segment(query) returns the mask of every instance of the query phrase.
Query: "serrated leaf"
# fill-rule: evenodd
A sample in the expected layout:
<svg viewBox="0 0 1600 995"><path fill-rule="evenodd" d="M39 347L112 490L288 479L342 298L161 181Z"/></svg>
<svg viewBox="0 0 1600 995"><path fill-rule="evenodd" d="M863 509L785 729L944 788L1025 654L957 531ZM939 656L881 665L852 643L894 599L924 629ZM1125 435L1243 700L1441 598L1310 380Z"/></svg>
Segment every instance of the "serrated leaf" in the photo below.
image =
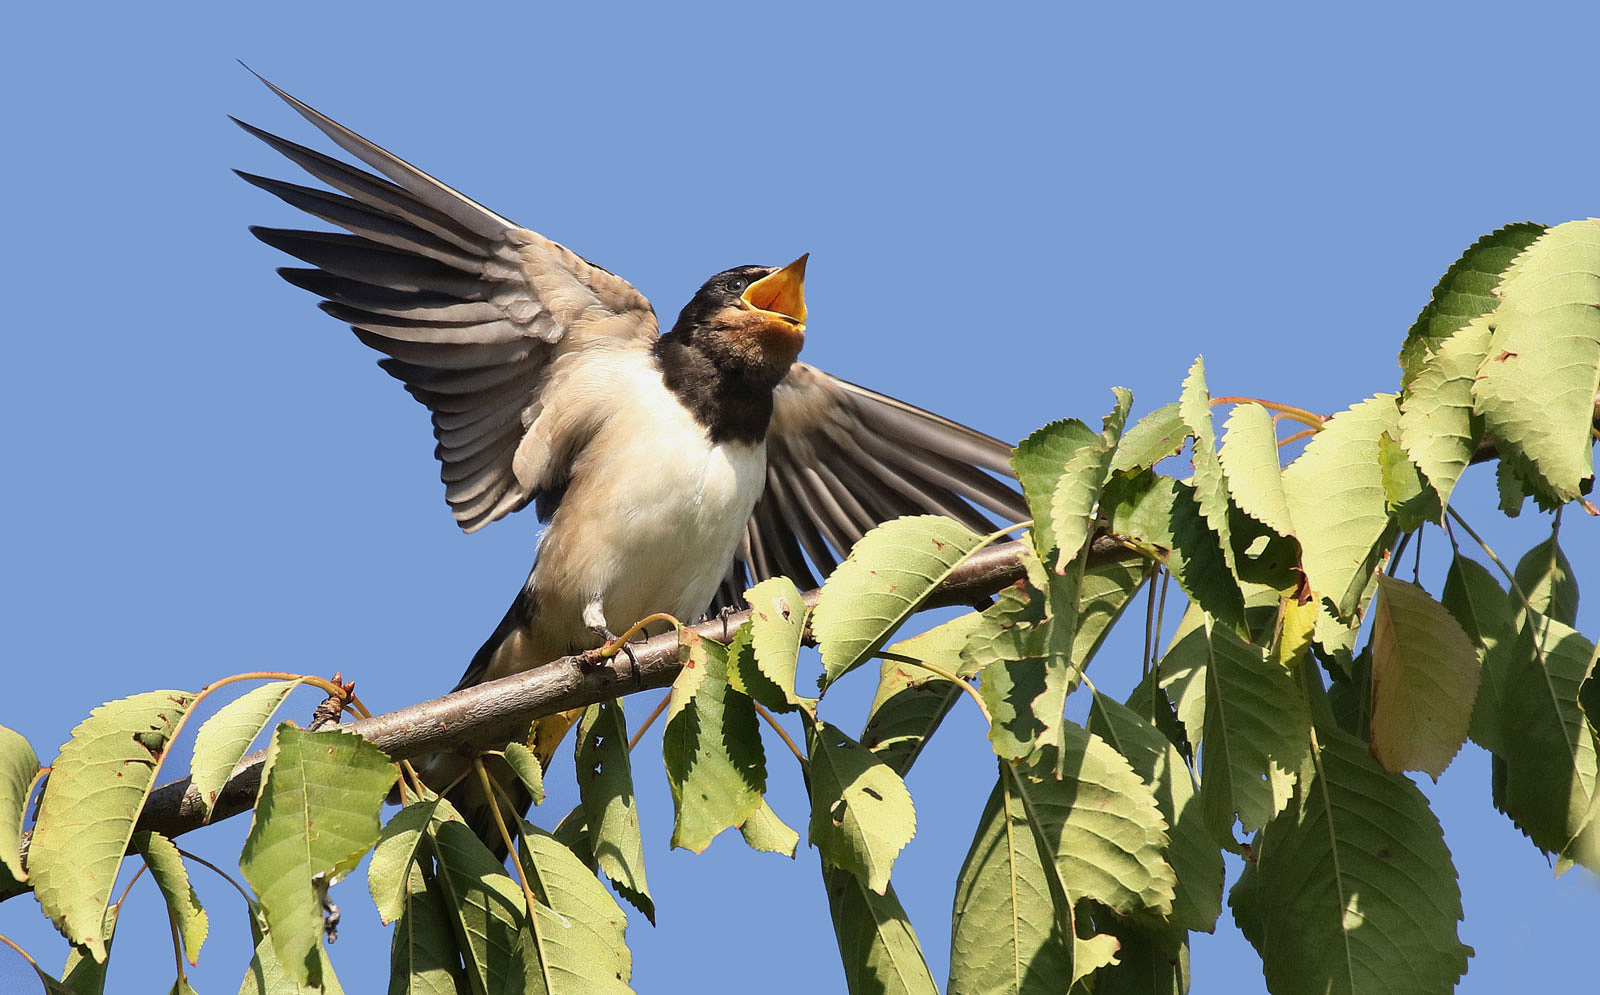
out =
<svg viewBox="0 0 1600 995"><path fill-rule="evenodd" d="M1221 911L1224 867L1221 851L1208 834L1197 792L1182 756L1164 734L1150 721L1121 704L1096 692L1091 699L1088 730L1107 742L1123 756L1150 789L1169 830L1170 842L1164 855L1176 875L1171 922L1184 929L1211 932Z"/></svg>
<svg viewBox="0 0 1600 995"><path fill-rule="evenodd" d="M1513 573L1518 587L1534 611L1571 627L1576 625L1579 599L1578 585L1571 564L1553 536L1538 544L1522 557Z"/></svg>
<svg viewBox="0 0 1600 995"><path fill-rule="evenodd" d="M1189 988L1189 955L1187 930L1132 917L1119 916L1102 907L1090 905L1093 927L1117 945L1116 963L1103 967L1094 974L1094 995L1187 995Z"/></svg>
<svg viewBox="0 0 1600 995"><path fill-rule="evenodd" d="M939 995L914 930L891 885L882 896L873 892L852 872L833 866L824 859L820 863L846 982L846 990L853 995Z"/></svg>
<svg viewBox="0 0 1600 995"><path fill-rule="evenodd" d="M795 686L798 657L806 625L811 613L796 585L786 577L774 577L757 584L745 592L744 597L751 608L749 641L755 665L771 687L776 689L777 696L759 694L764 686L758 681L751 681L752 688L740 686L735 674L730 671L730 678L739 689L773 710L785 712L814 704L814 700L797 694Z"/></svg>
<svg viewBox="0 0 1600 995"><path fill-rule="evenodd" d="M983 611L961 651L964 673L981 675L979 692L991 714L989 736L998 755L1012 760L1031 755L1060 715L1041 715L1035 706L1046 690L1044 656L1047 651L1048 621L1044 588L1048 585L1041 563L1026 546L1020 556L1028 576L998 593L995 603Z"/></svg>
<svg viewBox="0 0 1600 995"><path fill-rule="evenodd" d="M382 922L386 924L396 921L404 912L407 903L416 893L411 871L426 831L440 810L441 801L436 797L408 804L394 815L384 827L374 848L368 871L369 890Z"/></svg>
<svg viewBox="0 0 1600 995"><path fill-rule="evenodd" d="M1439 522L1444 515L1435 490L1429 485L1402 446L1388 431L1378 438L1379 467L1382 475L1386 506L1397 529L1403 532L1417 531L1425 522Z"/></svg>
<svg viewBox="0 0 1600 995"><path fill-rule="evenodd" d="M627 729L621 701L611 700L588 706L580 720L575 758L579 790L590 839L599 868L620 894L653 923L654 906L646 878L639 818L629 758Z"/></svg>
<svg viewBox="0 0 1600 995"><path fill-rule="evenodd" d="M1299 457L1284 470L1283 478L1291 516L1302 548L1302 562L1308 583L1316 593L1329 599L1347 619L1370 578L1372 557L1389 524L1378 440L1383 433L1398 434L1398 415L1393 396L1380 394L1333 416L1311 440Z"/></svg>
<svg viewBox="0 0 1600 995"><path fill-rule="evenodd" d="M1218 457L1225 472L1232 497L1242 511L1284 536L1295 535L1283 482L1275 425L1267 409L1256 403L1234 405L1225 425L1225 434Z"/></svg>
<svg viewBox="0 0 1600 995"><path fill-rule="evenodd" d="M1466 968L1470 949L1460 943L1456 932L1462 911L1456 875L1438 823L1418 789L1404 776L1382 770L1355 738L1329 729L1322 743L1321 772L1301 785L1295 804L1272 821L1258 839L1256 863L1249 864L1229 900L1241 929L1263 958L1267 987L1277 995L1368 995L1424 995L1449 993Z"/></svg>
<svg viewBox="0 0 1600 995"><path fill-rule="evenodd" d="M921 634L889 646L880 669L880 680L860 742L903 777L962 692L956 684L907 660L927 662L954 674L962 669L962 650L982 618L978 612L970 612Z"/></svg>
<svg viewBox="0 0 1600 995"><path fill-rule="evenodd" d="M1391 771L1421 770L1437 780L1464 743L1480 681L1480 665L1475 645L1450 613L1417 585L1379 575L1379 594L1375 604L1372 637L1370 744L1374 759Z"/></svg>
<svg viewBox="0 0 1600 995"><path fill-rule="evenodd" d="M192 965L197 964L200 951L209 931L209 918L199 901L177 847L170 839L156 832L142 831L134 834L132 844L142 855L166 903L170 917L176 925L186 959Z"/></svg>
<svg viewBox="0 0 1600 995"><path fill-rule="evenodd" d="M1041 561L1047 564L1054 564L1051 548L1039 548L1048 545L1056 532L1050 514L1057 484L1067 461L1080 449L1098 445L1101 437L1080 420L1068 418L1056 421L1040 428L1021 441L1013 451L1011 463L1034 523L1031 533L1032 542Z"/></svg>
<svg viewBox="0 0 1600 995"><path fill-rule="evenodd" d="M1517 634L1517 620L1506 594L1486 567L1458 553L1454 557L1442 591L1441 601L1475 645L1480 663L1481 680L1469 726L1469 734L1473 741L1496 755L1503 752L1500 730L1503 719L1501 702L1502 688L1509 677L1509 654Z"/></svg>
<svg viewBox="0 0 1600 995"><path fill-rule="evenodd" d="M405 891L391 941L389 995L468 995L470 990L439 885L422 867L408 862L405 866Z"/></svg>
<svg viewBox="0 0 1600 995"><path fill-rule="evenodd" d="M1556 504L1575 499L1588 488L1593 476L1592 427L1596 394L1600 387L1600 223L1592 219L1558 225L1543 233L1518 259L1499 287L1500 303L1490 320L1495 332L1474 386L1475 410L1484 417L1487 434L1498 442L1501 459L1512 461L1543 502Z"/></svg>
<svg viewBox="0 0 1600 995"><path fill-rule="evenodd" d="M766 784L765 758L756 713L749 697L730 686L727 677L727 648L686 629L680 633L681 670L673 684L663 735L663 754L674 806L674 826L670 844L700 854L722 830L741 826L761 804Z"/></svg>
<svg viewBox="0 0 1600 995"><path fill-rule="evenodd" d="M318 976L323 980L320 987L296 980L278 959L277 953L269 936L262 936L256 944L253 956L239 991L240 995L345 995L325 950L318 946L315 952L318 964Z"/></svg>
<svg viewBox="0 0 1600 995"><path fill-rule="evenodd" d="M67 957L61 973L61 982L56 982L41 973L41 979L47 979L46 990L52 994L57 990L50 987L53 983L59 986L64 995L103 995L108 963L98 963L82 946L74 946ZM113 904L108 907L102 930L103 945L109 953L120 914L120 904Z"/></svg>
<svg viewBox="0 0 1600 995"><path fill-rule="evenodd" d="M1499 688L1501 713L1499 735L1505 766L1504 790L1498 803L1535 845L1600 872L1600 824L1594 820L1600 768L1595 739L1577 699L1595 653L1595 646L1577 632L1555 620L1525 612L1516 639L1507 654L1506 679Z"/></svg>
<svg viewBox="0 0 1600 995"><path fill-rule="evenodd" d="M1103 420L1103 427L1096 443L1080 447L1065 462L1051 491L1049 533L1040 532L1036 522L1035 532L1047 538L1042 542L1036 539L1035 547L1044 562L1051 564L1055 575L1065 575L1076 567L1080 552L1093 536L1096 510L1104 483L1132 403L1132 394L1124 388L1113 388L1115 407ZM1076 603L1076 584L1065 595L1067 604ZM1047 553L1046 543L1056 552L1053 564Z"/></svg>
<svg viewBox="0 0 1600 995"><path fill-rule="evenodd" d="M625 943L626 915L607 891L572 852L550 834L521 820L519 858L538 899L531 929L525 936L525 948L537 958L537 980L550 995L579 992L606 995L628 995L632 968L631 953Z"/></svg>
<svg viewBox="0 0 1600 995"><path fill-rule="evenodd" d="M1070 900L1092 899L1124 914L1138 910L1165 916L1171 912L1176 878L1163 853L1168 845L1167 826L1152 791L1124 757L1102 739L1075 723L1063 722L1059 779L1048 772L1037 778L1026 768L1015 768L1013 784L1026 819L1052 859Z"/></svg>
<svg viewBox="0 0 1600 995"><path fill-rule="evenodd" d="M378 812L397 773L384 752L358 736L336 729L309 733L285 722L276 729L268 751L259 797L240 859L240 869L259 897L269 928L269 939L286 974L298 984L320 985L323 897L333 881L349 873L379 838Z"/></svg>
<svg viewBox="0 0 1600 995"><path fill-rule="evenodd" d="M504 752L506 763L527 790L535 805L541 804L545 797L543 782L543 768L534 752L519 742L511 742L506 745Z"/></svg>
<svg viewBox="0 0 1600 995"><path fill-rule="evenodd" d="M916 819L912 799L901 778L876 756L827 722L806 717L807 743L811 765L810 776L811 803L810 840L828 863L857 875L875 894L885 894L893 861L915 832Z"/></svg>
<svg viewBox="0 0 1600 995"><path fill-rule="evenodd" d="M1200 640L1206 651L1203 748L1201 769L1202 801L1209 827L1217 840L1228 841L1235 815L1247 833L1259 829L1289 802L1294 778L1309 748L1310 715L1294 675L1267 659L1261 647L1248 644L1227 627L1207 623L1184 638Z"/></svg>
<svg viewBox="0 0 1600 995"><path fill-rule="evenodd" d="M1225 562L1230 572L1236 576L1238 572L1229 525L1229 483L1216 450L1216 442L1210 406L1210 394L1206 385L1203 359L1197 356L1185 377L1179 402L1184 421L1195 438L1192 482L1196 501L1204 519L1217 538Z"/></svg>
<svg viewBox="0 0 1600 995"><path fill-rule="evenodd" d="M70 942L86 947L98 963L106 958L100 929L121 862L133 834L134 825L174 733L195 697L182 691L152 691L101 705L76 727L54 762L37 818L28 861L30 879L43 911Z"/></svg>
<svg viewBox="0 0 1600 995"><path fill-rule="evenodd" d="M799 834L784 822L768 804L763 800L756 810L739 827L742 836L752 850L781 854L793 858L797 853Z"/></svg>
<svg viewBox="0 0 1600 995"><path fill-rule="evenodd" d="M1180 412L1178 402L1171 402L1143 416L1123 434L1111 464L1112 471L1135 471L1152 467L1161 461L1180 452L1189 435L1188 429Z"/></svg>
<svg viewBox="0 0 1600 995"><path fill-rule="evenodd" d="M1431 356L1444 347L1443 343L1471 320L1494 310L1499 302L1494 292L1511 261L1546 230L1544 226L1528 222L1510 224L1483 236L1473 243L1439 280L1425 306L1409 331L1399 356L1402 373L1402 387L1409 390L1422 375Z"/></svg>
<svg viewBox="0 0 1600 995"><path fill-rule="evenodd" d="M519 886L506 874L503 866L465 824L458 821L434 822L430 835L439 870L437 879L474 993L540 991L539 976L532 952L526 950L526 905Z"/></svg>
<svg viewBox="0 0 1600 995"><path fill-rule="evenodd" d="M40 768L37 756L25 737L11 729L0 725L0 867L9 872L12 880L19 883L27 881L27 874L20 857L20 845L22 825L25 818L29 791Z"/></svg>
<svg viewBox="0 0 1600 995"><path fill-rule="evenodd" d="M1102 496L1102 514L1110 519L1112 531L1133 538L1166 567L1185 594L1215 617L1233 624L1243 620L1243 598L1238 581L1230 571L1217 539L1204 520L1192 486L1147 471L1135 477L1113 477Z"/></svg>
<svg viewBox="0 0 1600 995"><path fill-rule="evenodd" d="M1398 438L1436 493L1441 505L1447 505L1454 487L1471 458L1483 432L1481 420L1473 411L1472 384L1489 348L1491 330L1486 320L1472 320L1438 344L1435 352L1426 357L1402 396Z"/></svg>
<svg viewBox="0 0 1600 995"><path fill-rule="evenodd" d="M253 742L268 725L286 697L303 682L299 680L284 680L261 685L225 705L201 726L194 743L191 764L191 777L208 819L219 793Z"/></svg>
<svg viewBox="0 0 1600 995"><path fill-rule="evenodd" d="M835 681L873 655L961 561L982 545L984 539L952 519L926 515L900 518L874 529L857 542L847 559L831 575L821 591L811 622L825 669L825 685Z"/></svg>

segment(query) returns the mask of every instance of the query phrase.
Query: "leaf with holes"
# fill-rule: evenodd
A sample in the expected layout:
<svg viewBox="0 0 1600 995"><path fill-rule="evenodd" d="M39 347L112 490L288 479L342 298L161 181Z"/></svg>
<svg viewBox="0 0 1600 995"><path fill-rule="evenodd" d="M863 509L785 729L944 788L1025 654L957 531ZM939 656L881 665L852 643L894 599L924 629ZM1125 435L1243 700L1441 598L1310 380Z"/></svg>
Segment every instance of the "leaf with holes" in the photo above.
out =
<svg viewBox="0 0 1600 995"><path fill-rule="evenodd" d="M876 895L885 894L893 861L915 832L916 818L911 797L899 775L863 746L824 721L805 717L811 769L811 801L810 840L828 863L857 875Z"/></svg>
<svg viewBox="0 0 1600 995"><path fill-rule="evenodd" d="M626 723L620 700L609 700L585 708L579 724L575 757L578 785L593 850L600 870L630 903L654 923L654 906L646 878L638 807L631 771Z"/></svg>
<svg viewBox="0 0 1600 995"><path fill-rule="evenodd" d="M752 687L737 688L775 711L787 712L799 707L810 707L815 701L796 693L795 686L798 657L807 623L811 612L798 588L787 577L775 577L762 582L745 591L745 600L750 604L749 641L755 666L765 681L751 680ZM767 685L777 690L777 695L760 694Z"/></svg>
<svg viewBox="0 0 1600 995"><path fill-rule="evenodd" d="M670 844L698 853L703 851L721 831L742 825L761 804L766 785L765 758L756 714L750 698L728 684L727 648L686 629L680 633L681 670L673 685L663 735L663 754L674 806L674 825Z"/></svg>

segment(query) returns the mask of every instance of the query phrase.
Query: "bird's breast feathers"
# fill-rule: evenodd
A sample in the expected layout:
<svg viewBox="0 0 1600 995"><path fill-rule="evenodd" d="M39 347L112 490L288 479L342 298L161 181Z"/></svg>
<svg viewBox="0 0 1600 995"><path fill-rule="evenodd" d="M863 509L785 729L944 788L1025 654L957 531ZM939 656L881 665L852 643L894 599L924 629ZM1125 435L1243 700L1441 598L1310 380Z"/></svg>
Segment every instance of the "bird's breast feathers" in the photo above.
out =
<svg viewBox="0 0 1600 995"><path fill-rule="evenodd" d="M703 612L731 561L745 525L765 484L765 443L711 442L705 429L664 385L658 371L647 361L627 364L619 373L602 422L573 464L571 483L544 536L531 582L544 616L576 618L587 600L600 599L610 628L618 632L647 614L663 611L682 617Z"/></svg>

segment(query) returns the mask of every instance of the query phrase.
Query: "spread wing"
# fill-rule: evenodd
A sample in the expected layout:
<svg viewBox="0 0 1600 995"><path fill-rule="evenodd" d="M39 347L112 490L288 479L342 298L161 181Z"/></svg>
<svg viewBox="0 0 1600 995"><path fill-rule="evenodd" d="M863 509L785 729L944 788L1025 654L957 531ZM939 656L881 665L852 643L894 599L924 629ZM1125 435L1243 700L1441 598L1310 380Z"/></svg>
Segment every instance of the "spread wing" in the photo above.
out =
<svg viewBox="0 0 1600 995"><path fill-rule="evenodd" d="M242 178L348 233L254 228L257 237L315 267L281 269L285 279L324 298L323 310L352 326L363 343L389 356L379 364L430 410L447 501L458 524L469 533L541 497L558 498L570 461L600 414L580 411L589 392L562 389L555 371L563 354L600 345L647 348L659 330L648 300L627 282L548 239L512 223L267 83L283 99L337 144L381 176L238 122L253 135L332 188L332 192L240 172Z"/></svg>
<svg viewBox="0 0 1600 995"><path fill-rule="evenodd" d="M990 472L1010 479L1012 446L942 417L840 379L808 365L796 364L775 392L773 420L768 435L767 487L746 527L739 551L714 605L743 607L742 593L752 583L775 575L789 576L803 589L818 586L808 562L828 574L861 536L880 523L905 515L942 514L985 534L995 528L984 511L1004 525L1029 518L1021 494Z"/></svg>

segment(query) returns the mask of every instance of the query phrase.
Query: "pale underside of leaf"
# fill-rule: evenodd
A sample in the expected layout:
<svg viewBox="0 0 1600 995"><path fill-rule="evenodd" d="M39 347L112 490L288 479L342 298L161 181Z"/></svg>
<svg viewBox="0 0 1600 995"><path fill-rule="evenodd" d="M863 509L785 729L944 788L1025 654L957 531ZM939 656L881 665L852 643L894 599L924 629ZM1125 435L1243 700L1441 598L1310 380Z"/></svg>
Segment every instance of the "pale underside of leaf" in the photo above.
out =
<svg viewBox="0 0 1600 995"><path fill-rule="evenodd" d="M1398 439L1436 492L1441 503L1447 505L1454 486L1469 463L1481 435L1481 428L1473 411L1473 382L1489 348L1491 329L1485 319L1474 319L1443 341L1426 360L1402 397Z"/></svg>
<svg viewBox="0 0 1600 995"><path fill-rule="evenodd" d="M196 736L191 763L192 782L208 815L220 791L254 741L268 725L285 698L303 682L296 680L283 680L260 685L225 705L202 725Z"/></svg>
<svg viewBox="0 0 1600 995"><path fill-rule="evenodd" d="M1219 456L1233 498L1242 511L1284 536L1293 536L1295 532L1283 480L1275 426L1271 414L1259 404L1247 403L1234 406L1227 421Z"/></svg>
<svg viewBox="0 0 1600 995"><path fill-rule="evenodd" d="M24 736L10 729L0 725L0 867L4 867L16 882L27 881L27 876L20 857L21 828L25 817L29 790L39 769L38 757Z"/></svg>

